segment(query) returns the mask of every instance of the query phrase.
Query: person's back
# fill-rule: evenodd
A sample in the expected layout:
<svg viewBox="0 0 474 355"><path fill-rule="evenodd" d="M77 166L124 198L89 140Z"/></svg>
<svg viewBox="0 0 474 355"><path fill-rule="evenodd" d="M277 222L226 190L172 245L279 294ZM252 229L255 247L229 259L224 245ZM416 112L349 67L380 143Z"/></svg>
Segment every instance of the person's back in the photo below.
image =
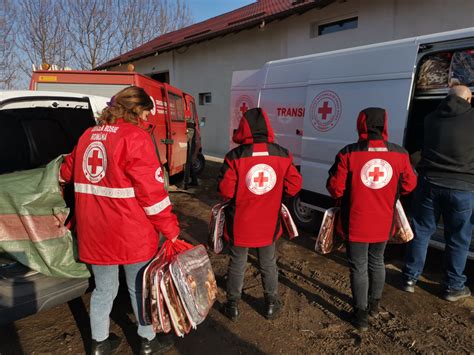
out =
<svg viewBox="0 0 474 355"><path fill-rule="evenodd" d="M472 136L474 129L474 110L468 101L453 92L442 101L436 110L427 116L424 121L424 140L421 158L417 168L420 174L425 176L432 182L440 185L463 190L474 190L474 140Z"/></svg>
<svg viewBox="0 0 474 355"><path fill-rule="evenodd" d="M464 272L473 231L472 214L474 203L474 140L472 136L474 129L474 111L471 106L472 93L468 87L460 85L451 89L448 96L443 100L436 110L425 118L424 141L421 158L417 168L420 174L417 188L413 198L413 215L412 221L415 237L408 246L403 274L404 278L404 290L411 293L415 292L415 285L423 270L430 238L436 232L438 223L442 215L444 225L446 272L444 283L445 288L444 299L452 302L470 296L471 292L465 285L467 278Z"/></svg>
<svg viewBox="0 0 474 355"><path fill-rule="evenodd" d="M343 148L339 153L336 163L329 172L330 176L327 183L327 187L333 198L342 198L341 212L343 227L350 241L361 242L378 242L387 241L393 228L394 209L396 201L401 193L407 193L414 189L417 181L410 164L407 151L403 148L387 141L387 119L385 110L377 108L369 108L362 111L358 119L357 126L359 134L359 141Z"/></svg>
<svg viewBox="0 0 474 355"><path fill-rule="evenodd" d="M226 315L233 320L238 319L239 313L237 305L241 295L249 247L256 247L264 290L266 305L265 318L274 319L281 309L278 297L278 273L276 263L276 241L282 234L280 215L281 204L284 194L294 196L301 188L301 176L293 165L292 156L288 151L274 142L274 134L265 112L257 107L246 112L240 121L239 126L233 135L234 143L241 144L226 155L219 178L218 188L221 196L230 201L226 211L225 236L230 245L230 261L228 270Z"/></svg>
<svg viewBox="0 0 474 355"><path fill-rule="evenodd" d="M227 215L227 220L233 222L227 224L226 234L234 245L245 247L258 247L266 244L270 244L280 236L282 231L279 221L279 216L283 194L294 196L298 192L301 186L301 177L292 164L292 156L290 152L274 142L274 134L265 113L260 109L254 109L246 112L237 131L234 133L233 140L241 145L233 149L226 155L224 168L219 179L219 191L223 197L232 199L230 211Z"/></svg>
<svg viewBox="0 0 474 355"><path fill-rule="evenodd" d="M368 330L368 313L375 315L378 311L378 307L385 281L385 268L383 256L387 241L394 231L395 205L399 195L411 192L416 187L416 176L410 164L408 152L401 147L387 141L387 116L384 109L376 108L368 108L360 112L357 122L359 141L343 148L338 154L335 162L329 171L327 188L333 198L340 201L342 229L347 239L347 255L350 268L351 287L354 300L354 315L352 322L360 330Z"/></svg>

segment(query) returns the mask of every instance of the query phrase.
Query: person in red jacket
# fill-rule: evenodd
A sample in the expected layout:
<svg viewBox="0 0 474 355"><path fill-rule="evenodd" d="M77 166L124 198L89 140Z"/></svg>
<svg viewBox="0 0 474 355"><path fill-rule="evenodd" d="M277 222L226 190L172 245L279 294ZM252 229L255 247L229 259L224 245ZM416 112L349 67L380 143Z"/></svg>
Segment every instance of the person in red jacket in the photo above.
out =
<svg viewBox="0 0 474 355"><path fill-rule="evenodd" d="M366 108L358 115L357 126L359 137L358 142L346 146L337 154L335 162L329 171L329 177L327 181L327 188L333 198L338 199L341 206L341 221L343 232L348 239L347 246L347 254L350 267L350 276L354 307L353 324L360 330L368 330L368 314L377 315L379 301L382 295L385 279L384 251L387 241L393 232L394 222L395 204L401 194L407 194L415 188L417 179L409 160L408 152L398 145L387 141L387 115L385 110L380 108Z"/></svg>
<svg viewBox="0 0 474 355"><path fill-rule="evenodd" d="M121 342L112 334L109 340L109 317L119 286L119 265L123 265L132 305L138 323L138 333L142 340L141 353L148 354L163 350L172 344L159 341L151 325L146 325L141 318L141 272L152 257L157 253L160 233L170 240L175 240L180 232L176 216L172 212L171 202L164 185L164 172L156 153L146 121L153 104L150 98L143 89L131 86L122 90L113 97L99 119L99 124L86 130L71 154L66 156L60 170L60 179L64 182L74 182L75 200L79 256L80 260L91 265L95 283L90 302L90 318L92 334L92 354L107 354Z"/></svg>
<svg viewBox="0 0 474 355"><path fill-rule="evenodd" d="M230 261L228 269L226 315L234 321L239 317L238 305L241 295L248 253L248 248L257 248L266 304L266 319L274 319L281 307L278 297L278 278L275 253L275 243L282 233L280 212L283 195L294 196L301 188L301 176L293 165L291 153L274 142L274 134L266 114L261 108L255 108L247 111L240 121L238 129L233 133L233 141L240 145L226 154L218 181L218 190L223 197L230 200L230 204L226 209L225 237L230 245Z"/></svg>

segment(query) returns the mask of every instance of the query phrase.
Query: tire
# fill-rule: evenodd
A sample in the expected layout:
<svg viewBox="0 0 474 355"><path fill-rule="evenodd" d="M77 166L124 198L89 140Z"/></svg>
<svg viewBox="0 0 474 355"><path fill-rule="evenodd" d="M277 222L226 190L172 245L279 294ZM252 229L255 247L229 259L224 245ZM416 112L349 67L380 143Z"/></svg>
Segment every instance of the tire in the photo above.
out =
<svg viewBox="0 0 474 355"><path fill-rule="evenodd" d="M203 154L201 153L199 153L197 157L198 158L193 161L192 167L196 175L200 175L204 169L205 167L205 158Z"/></svg>
<svg viewBox="0 0 474 355"><path fill-rule="evenodd" d="M318 221L320 220L320 213L317 211L305 206L301 204L301 201L299 195L294 197L287 200L286 203L287 207L288 207L296 225L304 230L309 231L314 231Z"/></svg>

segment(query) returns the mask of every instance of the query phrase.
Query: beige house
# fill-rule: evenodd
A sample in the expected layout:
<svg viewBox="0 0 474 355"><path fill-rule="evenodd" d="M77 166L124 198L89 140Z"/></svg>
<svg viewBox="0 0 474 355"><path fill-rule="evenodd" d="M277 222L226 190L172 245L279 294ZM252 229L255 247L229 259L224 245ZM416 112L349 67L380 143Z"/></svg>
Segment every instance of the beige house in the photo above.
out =
<svg viewBox="0 0 474 355"><path fill-rule="evenodd" d="M125 71L128 63L133 63L136 71L162 81L166 81L194 95L199 104L198 112L203 121L202 135L205 154L222 157L228 149L230 87L233 71L259 68L267 61L398 39L474 26L474 1L470 0L275 0L259 0L254 3L231 12L156 38L146 44L101 65L97 69Z"/></svg>

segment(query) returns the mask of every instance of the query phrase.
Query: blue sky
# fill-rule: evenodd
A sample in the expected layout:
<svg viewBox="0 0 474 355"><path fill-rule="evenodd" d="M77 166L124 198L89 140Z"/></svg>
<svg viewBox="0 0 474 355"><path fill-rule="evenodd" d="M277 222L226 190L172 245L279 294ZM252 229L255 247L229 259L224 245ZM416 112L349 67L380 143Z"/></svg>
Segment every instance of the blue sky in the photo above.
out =
<svg viewBox="0 0 474 355"><path fill-rule="evenodd" d="M256 0L188 0L187 2L192 12L194 18L194 22L200 22L212 17L214 17L222 14L236 9L252 3L256 2Z"/></svg>

